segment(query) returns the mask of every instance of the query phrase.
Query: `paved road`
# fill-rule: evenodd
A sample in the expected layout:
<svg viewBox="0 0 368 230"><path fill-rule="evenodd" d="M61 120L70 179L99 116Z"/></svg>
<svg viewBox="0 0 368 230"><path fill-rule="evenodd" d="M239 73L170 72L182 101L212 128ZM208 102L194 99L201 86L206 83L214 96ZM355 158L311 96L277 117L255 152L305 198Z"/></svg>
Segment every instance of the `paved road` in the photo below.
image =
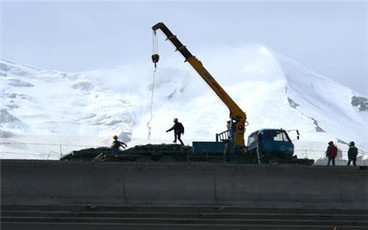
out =
<svg viewBox="0 0 368 230"><path fill-rule="evenodd" d="M352 229L368 229L368 210L347 210L313 209L258 208L215 206L79 206L68 206L10 205L12 206L3 205L1 208L1 230L59 230L66 229L70 230L119 229L137 230L176 229L193 229L197 230L212 229L218 230L229 229L252 229L256 230L273 229L327 229L331 230Z"/></svg>

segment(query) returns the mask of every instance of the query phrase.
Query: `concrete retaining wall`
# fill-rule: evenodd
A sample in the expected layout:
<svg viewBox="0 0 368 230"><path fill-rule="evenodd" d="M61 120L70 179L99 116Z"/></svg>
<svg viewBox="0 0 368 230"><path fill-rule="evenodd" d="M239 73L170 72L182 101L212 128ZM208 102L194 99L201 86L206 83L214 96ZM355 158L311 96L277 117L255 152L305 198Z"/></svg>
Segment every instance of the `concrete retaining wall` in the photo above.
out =
<svg viewBox="0 0 368 230"><path fill-rule="evenodd" d="M240 165L218 164L146 164L107 162L77 162L43 161L1 160L1 203L7 205L15 204L20 205L64 205L68 204L99 205L245 205L251 207L281 207L324 208L368 209L368 171L353 167L300 166L284 165Z"/></svg>

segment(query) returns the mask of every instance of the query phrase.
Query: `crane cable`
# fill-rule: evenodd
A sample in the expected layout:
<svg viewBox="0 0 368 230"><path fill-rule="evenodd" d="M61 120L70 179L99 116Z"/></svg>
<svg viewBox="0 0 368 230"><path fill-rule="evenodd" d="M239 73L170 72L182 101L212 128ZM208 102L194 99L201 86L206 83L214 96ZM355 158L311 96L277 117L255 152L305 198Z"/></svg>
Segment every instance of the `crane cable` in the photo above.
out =
<svg viewBox="0 0 368 230"><path fill-rule="evenodd" d="M155 84L157 67L157 63L159 59L158 50L158 43L156 35L156 31L153 31L152 44L153 50L152 61L154 64L154 68L152 76L153 78L151 90L150 112L150 118L148 122L147 121L148 133L148 141L150 141L151 135L151 129L152 131L151 123L153 119L153 113L152 109L153 107L153 103Z"/></svg>
<svg viewBox="0 0 368 230"><path fill-rule="evenodd" d="M147 121L148 133L148 141L150 140L151 136L151 132L152 126L151 128L151 123L153 119L153 113L152 109L153 105L154 89L155 83L155 75L157 68L158 67L154 67L153 75L153 79L151 91L151 95L150 108L150 118L148 122Z"/></svg>

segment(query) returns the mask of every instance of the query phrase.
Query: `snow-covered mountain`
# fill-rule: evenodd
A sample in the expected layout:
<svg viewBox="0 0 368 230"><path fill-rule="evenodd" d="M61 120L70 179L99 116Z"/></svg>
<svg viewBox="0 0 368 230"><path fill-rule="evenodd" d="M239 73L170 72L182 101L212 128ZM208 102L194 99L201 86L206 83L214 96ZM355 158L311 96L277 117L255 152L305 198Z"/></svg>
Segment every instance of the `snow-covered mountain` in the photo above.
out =
<svg viewBox="0 0 368 230"><path fill-rule="evenodd" d="M26 134L69 135L74 136L90 134L95 135L100 135L113 129L114 125L119 124L121 130L123 130L130 133L135 119L131 104L135 100L130 100L133 95L128 97L120 97L116 95L93 76L93 72L89 73L63 73L55 71L45 71L34 68L26 67L2 60L0 64L2 85L1 98L3 102L2 108L0 112L1 130L15 133Z"/></svg>
<svg viewBox="0 0 368 230"><path fill-rule="evenodd" d="M177 116L186 128L184 139L186 144L191 144L191 140L214 140L215 134L225 130L225 125L229 115L226 107L188 64L177 63L161 64L153 76L151 64L127 65L113 69L71 73L43 70L0 59L1 101L0 116L1 158L14 157L14 151L18 151L20 143L24 146L27 142L42 143L51 142L55 144L65 145L66 136L70 145L91 146L108 145L113 134L120 134L120 138L131 146L138 143L159 142L170 142L173 135L164 131L172 126L172 118ZM288 58L270 50L263 46L250 46L239 49L217 49L221 56L208 54L205 58L204 65L229 94L247 114L249 124L246 134L261 128L270 128L299 129L302 138L294 143L299 147L310 151L308 157L318 158L330 139L341 144L340 149L347 149L345 144L353 140L362 151L368 150L368 97L357 93L348 88L309 69ZM148 141L148 124L151 128Z"/></svg>

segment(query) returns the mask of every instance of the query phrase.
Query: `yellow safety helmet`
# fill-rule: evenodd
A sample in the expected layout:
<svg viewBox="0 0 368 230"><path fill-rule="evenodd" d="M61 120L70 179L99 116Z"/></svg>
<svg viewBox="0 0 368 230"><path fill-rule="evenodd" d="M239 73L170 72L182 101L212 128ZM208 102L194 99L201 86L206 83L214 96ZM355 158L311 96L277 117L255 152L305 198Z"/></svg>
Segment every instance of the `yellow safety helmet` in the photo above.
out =
<svg viewBox="0 0 368 230"><path fill-rule="evenodd" d="M113 135L113 139L118 139L118 136L117 135Z"/></svg>
<svg viewBox="0 0 368 230"><path fill-rule="evenodd" d="M178 118L175 117L173 120L174 122L178 121Z"/></svg>

